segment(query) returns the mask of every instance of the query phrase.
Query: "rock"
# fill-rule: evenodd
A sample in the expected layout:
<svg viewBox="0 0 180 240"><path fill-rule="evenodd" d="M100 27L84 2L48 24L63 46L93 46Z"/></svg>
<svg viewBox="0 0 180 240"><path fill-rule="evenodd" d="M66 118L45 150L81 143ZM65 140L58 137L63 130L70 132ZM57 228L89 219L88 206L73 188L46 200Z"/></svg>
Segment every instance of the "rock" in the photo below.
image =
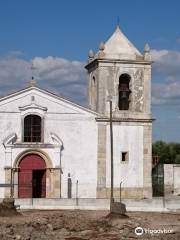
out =
<svg viewBox="0 0 180 240"><path fill-rule="evenodd" d="M40 225L40 223L38 222L34 222L31 224L34 229L39 229Z"/></svg>
<svg viewBox="0 0 180 240"><path fill-rule="evenodd" d="M60 234L66 236L70 234L70 233L66 228L62 228L59 232Z"/></svg>
<svg viewBox="0 0 180 240"><path fill-rule="evenodd" d="M14 232L13 228L10 228L8 232L9 235L13 235L14 233Z"/></svg>
<svg viewBox="0 0 180 240"><path fill-rule="evenodd" d="M84 230L78 233L82 236L84 236L90 235L94 232L92 230Z"/></svg>
<svg viewBox="0 0 180 240"><path fill-rule="evenodd" d="M27 236L23 239L28 240L32 239L31 238L30 236Z"/></svg>
<svg viewBox="0 0 180 240"><path fill-rule="evenodd" d="M19 214L16 210L15 206L14 205L14 199L12 198L5 198L0 204L0 216L12 216L19 215Z"/></svg>
<svg viewBox="0 0 180 240"><path fill-rule="evenodd" d="M18 240L22 239L21 235L17 235L19 234L15 235L15 239Z"/></svg>
<svg viewBox="0 0 180 240"><path fill-rule="evenodd" d="M119 216L120 217L124 215L125 215L126 211L126 205L120 202L113 202L111 205L110 213L111 212L113 214L118 214Z"/></svg>
<svg viewBox="0 0 180 240"><path fill-rule="evenodd" d="M53 228L52 224L47 224L48 229L52 231L53 231Z"/></svg>
<svg viewBox="0 0 180 240"><path fill-rule="evenodd" d="M64 227L64 223L62 219L58 219L58 221L55 221L53 224L53 229L55 230L62 229Z"/></svg>
<svg viewBox="0 0 180 240"><path fill-rule="evenodd" d="M9 228L13 225L11 224L6 224L5 227L7 228Z"/></svg>
<svg viewBox="0 0 180 240"><path fill-rule="evenodd" d="M104 229L103 228L99 228L98 230L100 233L104 232Z"/></svg>
<svg viewBox="0 0 180 240"><path fill-rule="evenodd" d="M116 235L120 232L118 231L112 230L107 232L109 233L107 234L112 235Z"/></svg>

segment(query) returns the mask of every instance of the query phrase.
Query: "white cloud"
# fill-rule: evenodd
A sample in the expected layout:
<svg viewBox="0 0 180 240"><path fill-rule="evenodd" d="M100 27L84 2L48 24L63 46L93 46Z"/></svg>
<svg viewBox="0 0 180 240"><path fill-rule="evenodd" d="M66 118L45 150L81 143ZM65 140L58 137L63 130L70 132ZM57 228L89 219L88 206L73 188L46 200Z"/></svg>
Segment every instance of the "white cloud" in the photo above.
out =
<svg viewBox="0 0 180 240"><path fill-rule="evenodd" d="M16 52L0 58L0 95L5 95L8 93L28 86L31 78L31 63L35 66L34 75L37 80L38 86L47 89L72 100L78 102L82 104L86 104L87 92L87 80L86 73L84 67L85 63L78 61L70 61L62 58L49 56L45 58L39 57L35 57L31 62L26 60L22 59L20 52Z"/></svg>
<svg viewBox="0 0 180 240"><path fill-rule="evenodd" d="M153 61L157 61L161 59L166 55L168 54L168 50L158 50L152 49L151 52L151 54Z"/></svg>
<svg viewBox="0 0 180 240"><path fill-rule="evenodd" d="M180 102L180 52L176 51L162 50L152 50L151 53L154 63L152 67L153 69L153 80L152 93L153 97L152 98L152 102L155 104L179 104Z"/></svg>
<svg viewBox="0 0 180 240"><path fill-rule="evenodd" d="M157 73L166 74L166 76L170 76L179 75L180 73L180 66L179 68L180 62L180 52L178 51L160 50L153 50L151 51L152 59L155 62L153 66L155 69Z"/></svg>
<svg viewBox="0 0 180 240"><path fill-rule="evenodd" d="M36 69L34 74L39 86L54 92L71 100L84 105L87 101L87 79L86 72L84 68L85 63L78 61L70 61L66 59L58 57L49 56L45 58L41 57L35 57L31 62L23 59L23 53L17 51L9 54L5 57L0 57L0 95L5 95L10 92L26 87L29 83L31 78L31 64L32 62ZM154 50L151 51L152 59L155 63L152 66L153 75L152 94L152 100L153 104L180 104L180 52L176 51L162 50Z"/></svg>

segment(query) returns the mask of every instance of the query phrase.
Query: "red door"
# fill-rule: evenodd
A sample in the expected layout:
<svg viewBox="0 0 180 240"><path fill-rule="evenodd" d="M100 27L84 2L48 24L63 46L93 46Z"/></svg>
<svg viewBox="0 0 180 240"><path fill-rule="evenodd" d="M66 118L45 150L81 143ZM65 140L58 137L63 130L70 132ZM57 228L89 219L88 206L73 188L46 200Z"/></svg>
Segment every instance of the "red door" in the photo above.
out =
<svg viewBox="0 0 180 240"><path fill-rule="evenodd" d="M19 166L18 181L18 194L19 198L29 198L36 197L40 198L46 196L46 166L45 162L39 155L33 154L29 154L24 157L20 162Z"/></svg>

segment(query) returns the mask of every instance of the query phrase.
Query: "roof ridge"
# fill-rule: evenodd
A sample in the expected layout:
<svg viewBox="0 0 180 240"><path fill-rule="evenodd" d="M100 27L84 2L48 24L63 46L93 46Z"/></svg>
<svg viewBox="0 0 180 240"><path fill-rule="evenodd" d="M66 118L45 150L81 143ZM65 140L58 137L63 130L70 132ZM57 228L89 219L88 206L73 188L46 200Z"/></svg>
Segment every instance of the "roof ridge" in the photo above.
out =
<svg viewBox="0 0 180 240"><path fill-rule="evenodd" d="M72 101L61 96L47 90L36 86L29 86L25 88L24 88L12 93L8 94L5 96L0 98L0 102L1 102L9 98L17 95L21 93L22 93L35 89L47 94L52 95L50 96L55 97L60 100L66 102L64 103L68 103L85 111L96 115L97 116L101 114L96 113L98 112L93 111L90 109L86 107L85 107L73 102Z"/></svg>

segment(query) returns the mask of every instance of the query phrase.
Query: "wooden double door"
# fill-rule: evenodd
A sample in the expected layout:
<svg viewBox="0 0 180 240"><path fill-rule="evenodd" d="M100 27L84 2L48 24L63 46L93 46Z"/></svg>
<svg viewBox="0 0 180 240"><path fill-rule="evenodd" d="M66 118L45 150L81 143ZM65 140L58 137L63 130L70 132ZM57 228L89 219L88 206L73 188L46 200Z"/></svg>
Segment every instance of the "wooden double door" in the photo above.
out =
<svg viewBox="0 0 180 240"><path fill-rule="evenodd" d="M21 198L45 198L46 196L46 165L44 159L39 156L39 155L34 154L30 154L23 157L19 164L18 181L18 197Z"/></svg>

